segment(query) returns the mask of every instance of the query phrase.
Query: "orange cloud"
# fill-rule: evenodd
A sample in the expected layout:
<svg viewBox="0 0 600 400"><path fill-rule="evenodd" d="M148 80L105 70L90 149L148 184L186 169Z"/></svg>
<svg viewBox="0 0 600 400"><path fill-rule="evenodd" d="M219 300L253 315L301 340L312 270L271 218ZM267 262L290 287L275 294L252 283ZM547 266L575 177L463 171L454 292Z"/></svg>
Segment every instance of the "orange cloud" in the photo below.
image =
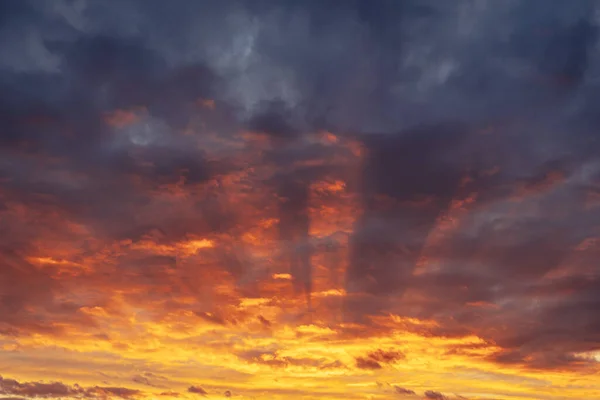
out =
<svg viewBox="0 0 600 400"><path fill-rule="evenodd" d="M540 326L526 324L532 314L551 324L558 296L568 299L593 287L596 240L592 236L572 242L568 258L552 273L545 274L544 263L539 261L540 285L555 285L521 293L518 286L490 266L501 260L519 280L525 264L536 265L538 255L550 251L554 236L530 254L525 247L509 258L512 241L521 231L498 234L506 220L495 221L498 214L519 220L521 208L500 198L489 201L478 187L477 177L459 180L442 196L412 179L412 170L397 193L389 189L386 173L373 177L366 173L380 166L372 148L341 134L310 137L309 145L281 149L266 136L236 133L235 140L216 141L198 134L181 140L206 151L207 173L194 180L178 179L191 168L165 152L142 163L137 153L85 171L79 176L65 174L40 175L55 186L35 186L35 196L3 181L1 222L6 228L1 239L11 251L3 250L0 271L0 331L4 368L27 385L7 383L4 395L21 396L39 389L78 396L149 398L270 398L274 399L383 398L391 394L409 397L454 393L474 398L492 392L497 399L575 398L599 390L592 373L599 371L595 357L586 346L562 340L537 343ZM135 121L116 112L112 124L119 127ZM551 185L532 186L537 197L551 195ZM411 183L423 192L411 197L401 190ZM487 180L502 174L499 169L483 174ZM384 392L373 383L375 379L389 383ZM47 379L69 383L40 387ZM297 289L299 276L311 285ZM575 325L585 318L569 312ZM364 191L377 185L382 187L367 196ZM494 230L480 223L494 219ZM285 184L291 179L301 183L290 188ZM353 279L356 269L365 274ZM529 211L526 197L521 207ZM403 267L410 271L399 279Z"/></svg>
<svg viewBox="0 0 600 400"><path fill-rule="evenodd" d="M214 110L215 108L215 101L212 99L203 99L201 98L196 101L197 106L209 109L210 110Z"/></svg>
<svg viewBox="0 0 600 400"><path fill-rule="evenodd" d="M141 114L145 113L146 111L144 107L133 108L135 109L124 110L118 109L108 113L104 114L104 120L106 124L114 128L123 128L127 126L131 125L139 121L141 117L140 113Z"/></svg>

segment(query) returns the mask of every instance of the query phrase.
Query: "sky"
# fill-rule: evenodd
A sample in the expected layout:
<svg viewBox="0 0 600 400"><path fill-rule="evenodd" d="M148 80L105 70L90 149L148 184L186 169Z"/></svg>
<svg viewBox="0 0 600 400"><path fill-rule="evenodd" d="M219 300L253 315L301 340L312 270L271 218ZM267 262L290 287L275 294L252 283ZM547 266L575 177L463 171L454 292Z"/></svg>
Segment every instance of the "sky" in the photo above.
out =
<svg viewBox="0 0 600 400"><path fill-rule="evenodd" d="M600 113L600 1L522 0L221 0L0 0L0 399L160 399L533 400L600 399Z"/></svg>

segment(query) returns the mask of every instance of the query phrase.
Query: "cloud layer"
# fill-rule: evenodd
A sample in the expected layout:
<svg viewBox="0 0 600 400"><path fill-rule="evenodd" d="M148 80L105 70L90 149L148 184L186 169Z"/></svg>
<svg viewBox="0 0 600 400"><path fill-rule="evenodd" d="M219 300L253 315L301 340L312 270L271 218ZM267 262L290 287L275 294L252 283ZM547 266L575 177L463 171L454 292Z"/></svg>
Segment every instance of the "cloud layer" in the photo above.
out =
<svg viewBox="0 0 600 400"><path fill-rule="evenodd" d="M338 396L355 391L356 396L416 395L442 400L458 386L462 395L474 398L578 398L600 389L586 378L600 369L600 274L596 261L600 252L600 147L594 106L599 98L598 6L596 1L378 1L180 1L175 7L160 1L22 1L0 4L0 304L0 351L7 355L5 375L18 363L21 380L87 381L92 390L65 384L25 384L5 379L2 394L28 397L40 385L53 397L85 395L132 396L153 391L181 396ZM62 365L56 349L76 352L84 364L82 377ZM57 365L55 375L47 376L35 366L38 355ZM97 371L128 359L111 379L100 378ZM110 392L101 380L139 387L129 392ZM459 384L446 375L460 368ZM402 372L407 381L393 381L393 371ZM382 392L374 381L391 382ZM478 386L483 376L495 385Z"/></svg>

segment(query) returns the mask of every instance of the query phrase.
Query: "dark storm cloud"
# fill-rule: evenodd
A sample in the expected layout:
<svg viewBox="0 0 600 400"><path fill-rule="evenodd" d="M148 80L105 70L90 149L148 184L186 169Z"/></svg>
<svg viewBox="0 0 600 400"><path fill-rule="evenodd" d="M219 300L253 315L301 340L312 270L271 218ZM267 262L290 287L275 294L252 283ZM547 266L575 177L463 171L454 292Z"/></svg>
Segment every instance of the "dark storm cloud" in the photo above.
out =
<svg viewBox="0 0 600 400"><path fill-rule="evenodd" d="M267 134L270 148L261 153L261 161L276 170L260 187L273 190L279 199L279 240L289 242L288 261L297 290L312 294L307 190L314 181L341 173L336 168L313 162L335 156L337 150L305 141L307 132L324 129L361 143L365 152L359 185L350 185L362 209L350 241L351 260L346 276L345 318L366 323L371 315L391 312L436 320L440 326L429 333L444 335L476 334L502 348L492 360L541 368L580 367L595 362L585 355L600 344L598 248L581 244L599 235L600 209L590 200L599 188L597 117L595 106L600 98L596 2L521 1L496 3L473 1L358 1L242 2L180 1L176 8L159 1L86 2L80 9L68 2L5 1L0 6L0 143L1 225L0 311L3 331L52 329L24 310L52 307L53 318L70 319L68 305L55 300L60 284L23 260L37 238L54 236L71 243L78 235L58 232L61 220L82 224L104 241L138 240L152 230L163 232L159 243L168 245L192 233L230 232L241 223L241 212L217 194L195 198L193 212L159 202L154 196L159 187L183 181L183 188L201 186L242 167L231 153L198 145L197 140L213 133L225 142L241 129ZM129 276L150 284L165 278L175 259L134 259L115 255L130 271L109 276L115 281ZM240 278L246 267L237 259L227 263L231 273ZM360 368L380 368L382 360L364 356ZM437 235L445 217L457 222L451 232ZM417 275L417 265L423 259L437 266ZM200 318L226 323L219 315L197 311ZM85 243L85 254L94 253L93 244ZM40 289L25 291L25 282ZM491 326L509 326L504 332Z"/></svg>
<svg viewBox="0 0 600 400"><path fill-rule="evenodd" d="M248 123L248 128L260 132L265 133L276 139L284 139L288 137L292 137L298 133L288 120L289 116L289 110L286 110L286 105L280 100L276 100L266 104L261 107L261 110L255 112L255 114Z"/></svg>
<svg viewBox="0 0 600 400"><path fill-rule="evenodd" d="M466 171L466 166L457 165L449 155L457 154L464 131L442 126L426 127L396 135L370 136L367 140L367 158L363 171L364 187L360 189L364 214L357 224L357 232L353 238L353 255L347 274L347 285L349 293L356 290L382 294L400 290L405 286L420 253L420 249L441 212L447 209L458 188L459 181ZM377 202L378 196L385 196L397 201L398 206L388 210L380 210ZM392 264L400 260L393 257L403 251L402 264L392 268Z"/></svg>

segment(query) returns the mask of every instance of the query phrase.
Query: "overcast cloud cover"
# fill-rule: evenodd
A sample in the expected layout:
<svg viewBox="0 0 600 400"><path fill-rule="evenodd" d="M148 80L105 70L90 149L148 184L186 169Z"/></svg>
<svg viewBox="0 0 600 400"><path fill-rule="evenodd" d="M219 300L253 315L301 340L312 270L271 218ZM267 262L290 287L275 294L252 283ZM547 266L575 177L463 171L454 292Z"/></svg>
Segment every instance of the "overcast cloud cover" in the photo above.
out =
<svg viewBox="0 0 600 400"><path fill-rule="evenodd" d="M157 324L188 310L198 322L237 327L259 317L261 329L297 323L307 309L316 325L331 327L341 338L388 335L393 328L381 318L392 315L412 321L430 321L406 328L426 337L460 338L476 335L489 351L477 352L476 345L455 345L450 353L529 371L598 372L600 344L600 113L599 1L481 0L162 1L22 0L0 2L0 338L3 343L23 343L32 335L73 338L77 331L112 344L117 336L93 308L116 318L132 308ZM382 349L352 356L356 364L279 355L275 350L246 350L235 353L243 362L273 368L297 368L379 370L411 358L411 354ZM315 209L350 209L327 234L315 234ZM277 311L268 318L240 308L245 299L278 298ZM400 382L389 394L445 399L436 387L413 387ZM344 193L317 191L318 182L344 182ZM70 393L107 394L106 390L63 387ZM4 395L28 395L17 381ZM190 393L206 393L205 388L188 383ZM129 398L139 395L138 389L123 389ZM290 273L292 283L272 278ZM335 288L342 299L322 293ZM296 298L295 309L281 305Z"/></svg>

